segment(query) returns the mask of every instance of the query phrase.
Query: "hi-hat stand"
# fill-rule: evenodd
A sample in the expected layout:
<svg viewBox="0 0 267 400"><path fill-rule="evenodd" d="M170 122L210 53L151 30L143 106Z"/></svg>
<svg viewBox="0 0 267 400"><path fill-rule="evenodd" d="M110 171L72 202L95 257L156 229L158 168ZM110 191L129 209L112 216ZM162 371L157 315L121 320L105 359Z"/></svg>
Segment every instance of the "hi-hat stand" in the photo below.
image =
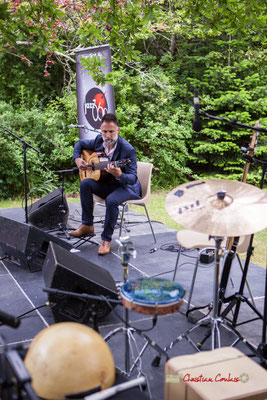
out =
<svg viewBox="0 0 267 400"><path fill-rule="evenodd" d="M20 141L23 147L23 154L24 180L24 191L25 211L25 222L28 223L28 189L27 170L27 148L31 148L33 150L38 153L40 153L40 151L35 148L28 143L23 139L14 134L4 126L0 125L0 129L1 128L15 138Z"/></svg>

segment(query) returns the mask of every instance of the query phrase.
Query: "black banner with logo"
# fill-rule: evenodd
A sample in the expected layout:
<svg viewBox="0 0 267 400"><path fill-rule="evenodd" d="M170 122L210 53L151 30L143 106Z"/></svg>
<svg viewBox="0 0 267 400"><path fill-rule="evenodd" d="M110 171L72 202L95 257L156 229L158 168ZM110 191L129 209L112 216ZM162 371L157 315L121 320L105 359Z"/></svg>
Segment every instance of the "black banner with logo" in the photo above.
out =
<svg viewBox="0 0 267 400"><path fill-rule="evenodd" d="M96 56L101 58L106 66L102 68L102 71L105 75L112 70L111 63L111 53L110 48L107 44L103 46L91 47L77 52L76 57L76 84L77 98L78 120L79 125L84 126L79 128L79 133L80 139L93 139L100 131L100 127L102 116L108 112L111 113L115 113L115 108L114 91L113 86L107 83L103 86L96 84L92 77L81 65L81 58Z"/></svg>

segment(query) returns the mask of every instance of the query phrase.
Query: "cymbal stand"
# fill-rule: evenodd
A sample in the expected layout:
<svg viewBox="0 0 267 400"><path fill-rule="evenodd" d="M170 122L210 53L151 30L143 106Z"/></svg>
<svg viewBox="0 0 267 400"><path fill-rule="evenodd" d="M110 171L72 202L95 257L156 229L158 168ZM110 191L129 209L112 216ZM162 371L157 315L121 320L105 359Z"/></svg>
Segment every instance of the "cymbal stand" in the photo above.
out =
<svg viewBox="0 0 267 400"><path fill-rule="evenodd" d="M149 345L156 350L159 354L163 355L168 359L168 355L165 350L164 350L139 329L132 327L129 323L129 311L124 306L123 313L124 326L115 329L106 335L104 338L107 341L112 337L117 334L122 332L125 336L125 370L123 371L118 368L120 372L129 377L136 367L138 370L138 376L142 375L146 377L142 369L142 365L141 358L144 353L146 349ZM127 282L128 272L128 263L131 255L135 256L135 251L130 241L128 236L124 237L120 237L117 241L121 249L121 262L123 270L123 283ZM131 345L131 341L135 342L134 335L135 333L145 340L145 344L144 345L138 354L136 358L134 358L133 350ZM157 317L154 317L153 323L153 327L156 325ZM133 365L130 365L130 352L133 360ZM149 385L147 384L150 398L151 396ZM135 344L137 349L136 342Z"/></svg>
<svg viewBox="0 0 267 400"><path fill-rule="evenodd" d="M221 247L221 244L224 238L219 236L214 236L215 244L215 260L214 271L213 294L213 301L212 316L208 316L201 319L192 327L172 341L164 350L167 351L173 347L182 340L185 339L199 352L201 348L201 344L197 344L191 339L189 335L199 327L204 324L210 323L211 326L203 342L209 337L211 336L211 350L214 350L216 348L221 347L221 342L220 327L224 326L238 337L235 340L232 345L233 346L241 341L249 347L249 349L255 353L254 347L242 337L240 333L226 320L220 317L218 313L219 295L219 279L220 275L219 271L220 267ZM160 360L155 358L151 364L158 367ZM259 357L261 358L259 354L256 352Z"/></svg>
<svg viewBox="0 0 267 400"><path fill-rule="evenodd" d="M267 292L267 269L266 267L265 280L265 298L263 316L256 308L244 295L244 289L247 276L250 259L252 255L254 249L253 244L254 234L252 234L250 240L246 256L243 273L239 289L239 291L233 295L226 298L222 296L221 302L225 303L229 303L225 310L221 313L221 317L225 318L235 305L235 309L233 319L231 322L234 327L259 319L263 319L262 336L262 341L258 347L258 351L262 356L266 360L262 363L267 366L267 349L266 336L267 314L267 306L266 302ZM242 322L238 324L237 321L240 309L241 302L245 302L254 312L258 317L247 321ZM244 155L246 161L259 163L262 167L262 173L260 185L260 189L264 188L263 187L264 181L267 168L267 162L263 162L247 155Z"/></svg>

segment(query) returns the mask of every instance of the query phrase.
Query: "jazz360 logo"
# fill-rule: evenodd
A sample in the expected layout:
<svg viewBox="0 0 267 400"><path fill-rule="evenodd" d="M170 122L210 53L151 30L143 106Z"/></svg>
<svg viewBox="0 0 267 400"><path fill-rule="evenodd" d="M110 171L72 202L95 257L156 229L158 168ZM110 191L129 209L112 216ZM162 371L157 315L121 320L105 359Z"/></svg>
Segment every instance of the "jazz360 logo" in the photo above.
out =
<svg viewBox="0 0 267 400"><path fill-rule="evenodd" d="M91 88L87 93L85 98L84 107L84 113L86 118L89 123L93 128L98 129L100 128L101 122L103 115L107 113L108 109L108 106L105 94L98 88Z"/></svg>

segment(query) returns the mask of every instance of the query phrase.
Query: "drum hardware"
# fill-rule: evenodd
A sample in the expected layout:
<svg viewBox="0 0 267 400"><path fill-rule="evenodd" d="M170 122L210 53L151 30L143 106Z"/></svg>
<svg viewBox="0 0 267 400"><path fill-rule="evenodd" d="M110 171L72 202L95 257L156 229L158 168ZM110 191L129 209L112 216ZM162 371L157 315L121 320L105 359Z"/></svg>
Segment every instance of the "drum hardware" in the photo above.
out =
<svg viewBox="0 0 267 400"><path fill-rule="evenodd" d="M0 127L3 131L8 133L16 139L20 141L23 147L23 157L24 177L24 188L25 216L25 222L28 223L28 189L27 170L27 149L30 148L36 152L39 153L41 152L35 148L28 143L23 139L14 134L4 126L0 125Z"/></svg>
<svg viewBox="0 0 267 400"><path fill-rule="evenodd" d="M8 348L4 339L2 335L0 335L0 396L1 400L20 400L24 399L35 400L41 400L36 394L31 385L31 378L24 364L19 352L16 348Z"/></svg>
<svg viewBox="0 0 267 400"><path fill-rule="evenodd" d="M220 236L216 236L212 237L215 241L215 266L214 271L213 294L213 299L212 316L208 316L201 319L192 327L172 341L169 345L164 348L165 351L167 351L173 347L178 343L184 339L185 339L199 352L201 348L201 344L197 344L191 339L189 335L199 327L205 324L209 323L211 327L208 333L208 337L212 336L211 337L211 349L213 350L218 347L221 347L221 342L220 327L224 326L238 337L232 344L232 346L236 345L240 340L256 355L263 361L262 357L258 351L245 339L242 336L227 320L225 320L218 315L219 295L219 274L221 243L224 239ZM158 355L152 362L152 366L159 366L160 361L160 357Z"/></svg>
<svg viewBox="0 0 267 400"><path fill-rule="evenodd" d="M259 319L262 319L263 323L262 330L262 342L259 344L258 349L259 352L265 360L267 360L266 328L267 322L267 306L266 302L267 292L267 268L265 275L265 298L263 316L244 294L244 289L250 261L254 248L253 245L254 234L252 234L250 238L249 246L248 246L244 268L240 285L238 292L233 295L228 297L224 297L228 276L230 271L227 271L225 277L222 275L219 294L220 298L219 313L222 303L229 303L227 307L223 311L221 314L221 318L226 318L228 314L233 308L235 305L234 315L232 321L231 321L234 327ZM258 317L237 324L238 315L240 310L241 302L245 302L252 310ZM263 187L267 167L267 163L256 159L245 154L244 157L249 158L249 163L255 162L261 165L262 169L262 174L260 184L260 189L264 188ZM244 149L241 151L247 152L248 149Z"/></svg>
<svg viewBox="0 0 267 400"><path fill-rule="evenodd" d="M211 326L208 336L211 336L211 347L213 349L221 344L219 327L224 325L238 337L231 346L233 346L241 341L265 364L262 354L251 345L227 320L222 318L219 314L219 274L220 252L221 244L224 235L233 237L235 236L248 235L260 230L266 228L267 222L262 216L267 214L267 195L260 189L242 182L229 181L223 180L204 180L200 182L196 181L184 184L172 190L168 195L165 202L167 213L177 222L188 228L205 233L211 234L215 241L215 259L213 305L212 316L204 318L186 332L179 336L164 349L166 352L185 337L199 352L201 346L194 343L188 335L205 322L210 322ZM154 359L153 365L158 364L160 360Z"/></svg>
<svg viewBox="0 0 267 400"><path fill-rule="evenodd" d="M129 312L128 308L124 307L123 312L123 319L119 318L124 322L124 326L115 329L106 335L104 339L107 341L115 335L119 333L123 333L125 337L125 370L123 371L117 367L117 369L128 377L131 375L136 367L138 371L138 377L143 376L146 378L149 395L151 399L151 394L149 385L146 376L142 370L141 358L148 346L150 346L154 349L160 354L165 356L168 360L168 354L156 343L147 335L141 330L131 326L129 323ZM128 263L131 256L135 257L136 252L130 239L127 235L126 237L120 237L117 241L121 254L121 260L124 286L127 282L128 270ZM145 343L141 350L137 349L137 346L135 341L134 334L137 334L145 340ZM132 342L134 342L136 346L136 350L138 353L136 359L133 352ZM152 328L147 330L153 329L156 324L157 320L157 315L154 315ZM132 357L133 361L132 365L130 365L130 354ZM119 315L114 311L116 315L120 316Z"/></svg>

